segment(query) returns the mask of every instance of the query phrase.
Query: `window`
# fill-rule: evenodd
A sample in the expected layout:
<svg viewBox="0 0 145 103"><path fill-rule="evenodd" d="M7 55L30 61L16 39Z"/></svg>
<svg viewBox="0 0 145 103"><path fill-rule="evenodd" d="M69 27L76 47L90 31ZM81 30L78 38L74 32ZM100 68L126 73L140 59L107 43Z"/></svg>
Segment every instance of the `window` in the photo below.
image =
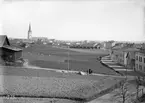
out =
<svg viewBox="0 0 145 103"><path fill-rule="evenodd" d="M139 57L139 62L142 62L142 57Z"/></svg>
<svg viewBox="0 0 145 103"><path fill-rule="evenodd" d="M138 64L136 64L136 70L138 70Z"/></svg>
<svg viewBox="0 0 145 103"><path fill-rule="evenodd" d="M138 56L136 56L136 60L138 61Z"/></svg>
<svg viewBox="0 0 145 103"><path fill-rule="evenodd" d="M140 57L140 62L142 62L142 57Z"/></svg>
<svg viewBox="0 0 145 103"><path fill-rule="evenodd" d="M144 64L145 62L145 57L144 59Z"/></svg>
<svg viewBox="0 0 145 103"><path fill-rule="evenodd" d="M142 71L142 67L143 66L139 65L139 70Z"/></svg>
<svg viewBox="0 0 145 103"><path fill-rule="evenodd" d="M145 71L145 65L144 67L144 73Z"/></svg>

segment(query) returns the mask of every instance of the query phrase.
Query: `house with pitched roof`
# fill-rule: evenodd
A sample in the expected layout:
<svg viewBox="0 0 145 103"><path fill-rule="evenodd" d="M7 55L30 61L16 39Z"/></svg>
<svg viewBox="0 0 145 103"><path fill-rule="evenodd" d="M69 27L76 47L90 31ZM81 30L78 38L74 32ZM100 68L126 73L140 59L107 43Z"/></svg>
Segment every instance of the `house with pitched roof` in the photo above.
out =
<svg viewBox="0 0 145 103"><path fill-rule="evenodd" d="M135 54L140 50L134 47L118 45L118 46L113 47L110 52L111 59L116 62L122 65L123 65L128 68L133 69L135 68Z"/></svg>
<svg viewBox="0 0 145 103"><path fill-rule="evenodd" d="M108 41L103 43L103 48L106 49L111 49L114 44L115 46L114 42L115 44L115 41Z"/></svg>
<svg viewBox="0 0 145 103"><path fill-rule="evenodd" d="M22 49L11 46L8 38L6 35L0 35L0 56L2 61L15 62L13 61L19 60L22 56Z"/></svg>
<svg viewBox="0 0 145 103"><path fill-rule="evenodd" d="M133 48L127 48L123 50L124 54L124 65L128 68L136 70L135 69L135 54L140 51L139 49L135 48L131 47Z"/></svg>
<svg viewBox="0 0 145 103"><path fill-rule="evenodd" d="M116 62L121 62L122 65L123 63L123 55L122 57L123 53L121 50L122 50L122 45L120 44L116 44L118 45L113 46L110 51L110 55L112 60Z"/></svg>

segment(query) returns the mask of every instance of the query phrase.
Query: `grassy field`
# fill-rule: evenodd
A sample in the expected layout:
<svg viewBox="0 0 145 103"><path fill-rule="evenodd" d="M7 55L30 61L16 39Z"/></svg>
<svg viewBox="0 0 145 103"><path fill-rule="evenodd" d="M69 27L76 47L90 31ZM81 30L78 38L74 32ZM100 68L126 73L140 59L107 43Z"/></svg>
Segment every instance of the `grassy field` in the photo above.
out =
<svg viewBox="0 0 145 103"><path fill-rule="evenodd" d="M63 99L49 98L0 98L0 103L83 103L81 102L70 100Z"/></svg>
<svg viewBox="0 0 145 103"><path fill-rule="evenodd" d="M92 69L93 71L93 72L97 73L110 74L116 75L116 73L112 70L111 70L104 66L98 61L97 60L98 56L100 56L107 55L108 53L107 51L101 50L87 50L69 49L69 50L65 48L57 48L45 45L37 45L35 44L25 49L24 50L23 57L26 59L28 59L30 65L38 66L39 67L46 68L61 69L68 70L68 62L64 60L68 60L68 50L69 52L69 68L70 70L87 71L88 69Z"/></svg>
<svg viewBox="0 0 145 103"><path fill-rule="evenodd" d="M0 82L0 93L1 95L6 94L14 95L29 96L39 96L50 97L65 98L84 99L92 96L95 94L100 92L100 91L112 86L113 85L123 79L121 79L113 77L105 76L83 76L75 74L66 74L54 72L46 70L36 70L31 69L6 67L4 68L1 67Z"/></svg>
<svg viewBox="0 0 145 103"><path fill-rule="evenodd" d="M1 95L6 94L12 95L31 96L40 96L49 97L46 99L38 98L39 99L29 98L9 98L11 99L4 98L0 99L1 100L5 102L3 103L80 103L78 102L70 100L72 99L85 99L94 95L105 89L110 87L120 81L121 79L116 77L104 76L96 76L88 75L84 76L75 74L69 74L54 72L55 71L44 70L40 68L39 70L33 69L24 68L16 67L2 67L1 65L0 70L0 93ZM32 46L24 49L23 55L24 59L28 59L30 65L34 65L40 67L50 68L57 69L67 69L68 63L64 61L68 58L68 50L70 54L69 58L70 60L70 69L73 70L78 70L85 71L88 69L92 69L94 72L98 73L111 74L115 75L117 74L113 71L105 67L100 63L96 60L98 56L103 56L109 54L105 51L99 50L98 51L94 51L76 50L77 49L70 50L59 48L55 48L50 46L40 45L32 45ZM61 98L63 99L47 99L49 98L56 98ZM65 99L64 101L63 98L72 98L69 100Z"/></svg>

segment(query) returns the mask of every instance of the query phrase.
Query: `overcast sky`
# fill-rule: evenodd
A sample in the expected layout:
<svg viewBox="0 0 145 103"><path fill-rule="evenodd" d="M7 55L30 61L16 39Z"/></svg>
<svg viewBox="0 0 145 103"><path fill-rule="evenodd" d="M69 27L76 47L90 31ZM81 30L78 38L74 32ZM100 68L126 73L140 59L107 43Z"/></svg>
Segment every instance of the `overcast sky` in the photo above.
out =
<svg viewBox="0 0 145 103"><path fill-rule="evenodd" d="M5 34L9 37L22 38L26 38L27 36L28 29L29 23L30 21L32 28L32 36L40 36L64 40L111 40L132 41L140 41L145 40L145 36L143 30L143 7L133 2L128 2L125 0L110 1L110 2L106 0L102 1L91 1L87 0L83 1L64 1L66 0L61 1L55 0L57 1L53 1L49 0L51 1L40 1L14 2L6 2L2 4L1 9L1 14L2 34Z"/></svg>

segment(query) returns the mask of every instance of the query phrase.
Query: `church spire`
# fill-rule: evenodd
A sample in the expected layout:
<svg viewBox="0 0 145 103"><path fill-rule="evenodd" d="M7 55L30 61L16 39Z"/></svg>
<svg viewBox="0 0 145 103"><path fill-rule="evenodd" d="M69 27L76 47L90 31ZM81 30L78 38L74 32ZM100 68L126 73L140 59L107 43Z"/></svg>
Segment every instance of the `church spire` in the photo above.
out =
<svg viewBox="0 0 145 103"><path fill-rule="evenodd" d="M31 33L32 35L31 24L32 23L29 23L29 27L28 34L28 38L29 40L32 36Z"/></svg>

